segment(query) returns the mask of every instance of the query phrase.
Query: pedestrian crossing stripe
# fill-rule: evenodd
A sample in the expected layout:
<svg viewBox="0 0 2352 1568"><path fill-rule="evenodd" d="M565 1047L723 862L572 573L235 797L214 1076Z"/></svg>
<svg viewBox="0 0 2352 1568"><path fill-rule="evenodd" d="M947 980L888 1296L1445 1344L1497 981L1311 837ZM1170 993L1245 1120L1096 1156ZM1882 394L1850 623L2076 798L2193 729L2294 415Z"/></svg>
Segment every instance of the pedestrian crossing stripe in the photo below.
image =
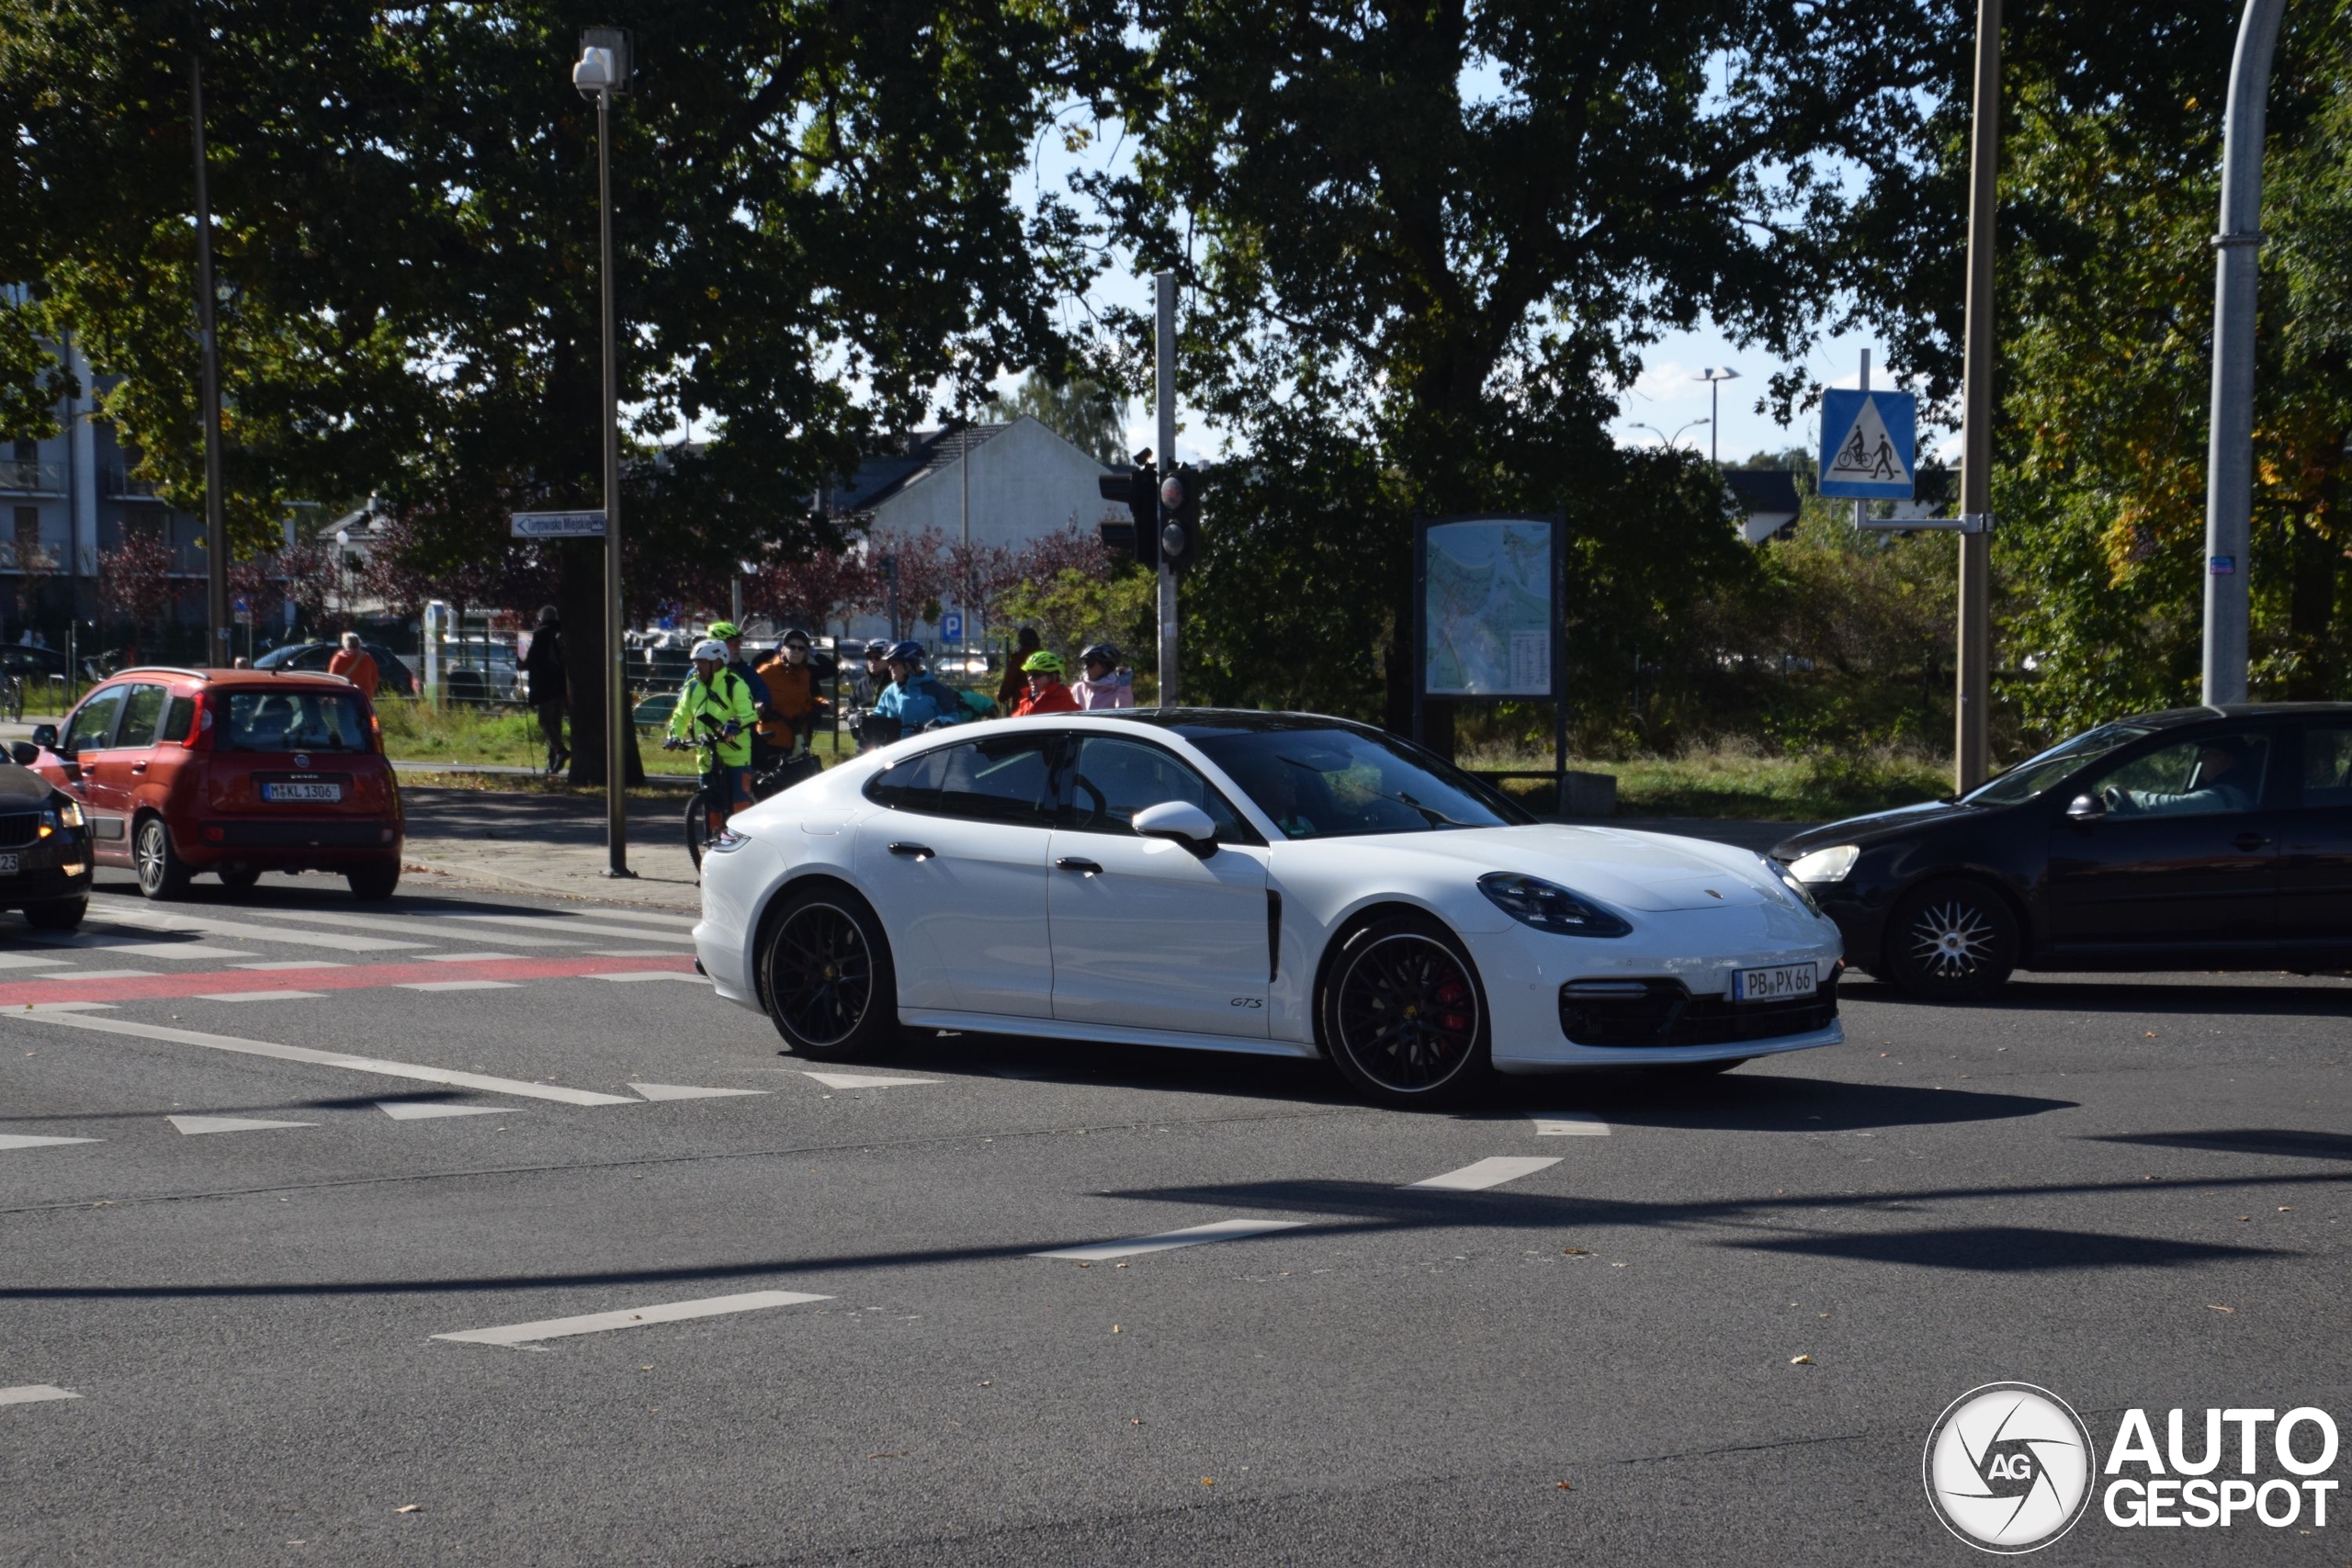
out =
<svg viewBox="0 0 2352 1568"><path fill-rule="evenodd" d="M1911 499L1915 490L1916 399L1911 394L1829 389L1824 392L1820 491L1823 496L1864 499Z"/></svg>

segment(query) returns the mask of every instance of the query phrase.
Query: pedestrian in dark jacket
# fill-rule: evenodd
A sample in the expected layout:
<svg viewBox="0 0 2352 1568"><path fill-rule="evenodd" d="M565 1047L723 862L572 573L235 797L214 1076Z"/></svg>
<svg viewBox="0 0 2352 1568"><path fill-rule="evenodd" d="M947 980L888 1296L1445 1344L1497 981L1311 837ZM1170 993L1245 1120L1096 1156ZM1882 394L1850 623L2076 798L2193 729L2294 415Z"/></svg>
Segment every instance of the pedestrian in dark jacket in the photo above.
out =
<svg viewBox="0 0 2352 1568"><path fill-rule="evenodd" d="M562 769L571 754L564 740L568 687L559 615L555 606L548 605L539 610L536 630L523 664L532 702L536 707L548 754L548 772L551 775Z"/></svg>
<svg viewBox="0 0 2352 1568"><path fill-rule="evenodd" d="M1034 626L1023 626L1018 630L1016 650L1007 658L996 696L999 711L1010 715L1027 695L1028 689L1024 663L1028 657L1041 649L1041 637Z"/></svg>

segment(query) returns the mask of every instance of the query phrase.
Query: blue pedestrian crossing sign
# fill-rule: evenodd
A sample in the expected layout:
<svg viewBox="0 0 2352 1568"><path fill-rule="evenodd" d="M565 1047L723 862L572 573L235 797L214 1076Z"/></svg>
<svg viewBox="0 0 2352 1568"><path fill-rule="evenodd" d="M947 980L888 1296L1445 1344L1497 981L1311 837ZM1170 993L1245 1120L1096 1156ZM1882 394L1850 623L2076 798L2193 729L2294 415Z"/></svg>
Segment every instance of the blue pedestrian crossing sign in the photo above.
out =
<svg viewBox="0 0 2352 1568"><path fill-rule="evenodd" d="M1910 499L1915 493L1916 397L1909 393L1829 389L1824 394L1819 493L1826 497L1865 499Z"/></svg>

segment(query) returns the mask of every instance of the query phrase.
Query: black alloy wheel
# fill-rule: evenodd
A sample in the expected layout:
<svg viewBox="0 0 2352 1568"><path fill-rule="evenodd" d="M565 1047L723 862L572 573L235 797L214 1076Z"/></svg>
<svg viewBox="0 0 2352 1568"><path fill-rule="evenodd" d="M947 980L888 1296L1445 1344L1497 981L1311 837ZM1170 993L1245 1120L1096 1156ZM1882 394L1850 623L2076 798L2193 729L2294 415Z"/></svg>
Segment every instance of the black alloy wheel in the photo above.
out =
<svg viewBox="0 0 2352 1568"><path fill-rule="evenodd" d="M1351 938L1331 967L1319 1009L1324 1045L1334 1064L1359 1091L1382 1104L1425 1106L1453 1102L1484 1078L1489 1050L1482 995L1469 957L1449 931L1429 919L1402 916L1371 925Z"/></svg>
<svg viewBox="0 0 2352 1568"><path fill-rule="evenodd" d="M139 820L134 841L134 867L141 893L150 900L179 898L185 895L192 874L173 847L167 827L162 818L151 815Z"/></svg>
<svg viewBox="0 0 2352 1568"><path fill-rule="evenodd" d="M868 1055L894 1040L898 1023L894 971L878 922L861 898L833 885L820 885L789 894L770 931L762 959L763 1000L779 1032L795 1054L816 1058L840 1058Z"/></svg>
<svg viewBox="0 0 2352 1568"><path fill-rule="evenodd" d="M1905 897L1895 907L1882 935L1882 964L1885 977L1909 995L1925 998L1966 1000L1984 997L2006 983L2016 964L2020 948L2018 923L2007 904L1995 891L1980 883L1953 881L1929 884Z"/></svg>

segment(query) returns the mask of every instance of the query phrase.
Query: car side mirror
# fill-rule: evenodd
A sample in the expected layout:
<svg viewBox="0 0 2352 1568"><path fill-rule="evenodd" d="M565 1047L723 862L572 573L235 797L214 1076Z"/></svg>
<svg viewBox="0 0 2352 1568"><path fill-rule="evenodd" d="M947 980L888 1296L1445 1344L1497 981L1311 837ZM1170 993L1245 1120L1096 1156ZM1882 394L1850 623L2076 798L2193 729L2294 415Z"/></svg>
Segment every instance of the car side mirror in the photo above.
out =
<svg viewBox="0 0 2352 1568"><path fill-rule="evenodd" d="M2076 795L2067 807L2066 814L2069 820L2080 826L2089 826L2104 820L2108 814L2108 808L2104 800L2097 795L2084 794Z"/></svg>
<svg viewBox="0 0 2352 1568"><path fill-rule="evenodd" d="M12 761L20 766L30 767L39 758L41 749L32 741L19 740L10 744L9 751Z"/></svg>
<svg viewBox="0 0 2352 1568"><path fill-rule="evenodd" d="M1180 842L1195 854L1204 857L1216 850L1216 824L1202 807L1187 802L1168 801L1138 810L1132 819L1132 828L1140 836L1164 839Z"/></svg>
<svg viewBox="0 0 2352 1568"><path fill-rule="evenodd" d="M59 733L56 725L45 724L33 728L29 739L34 746L53 750L57 747Z"/></svg>

